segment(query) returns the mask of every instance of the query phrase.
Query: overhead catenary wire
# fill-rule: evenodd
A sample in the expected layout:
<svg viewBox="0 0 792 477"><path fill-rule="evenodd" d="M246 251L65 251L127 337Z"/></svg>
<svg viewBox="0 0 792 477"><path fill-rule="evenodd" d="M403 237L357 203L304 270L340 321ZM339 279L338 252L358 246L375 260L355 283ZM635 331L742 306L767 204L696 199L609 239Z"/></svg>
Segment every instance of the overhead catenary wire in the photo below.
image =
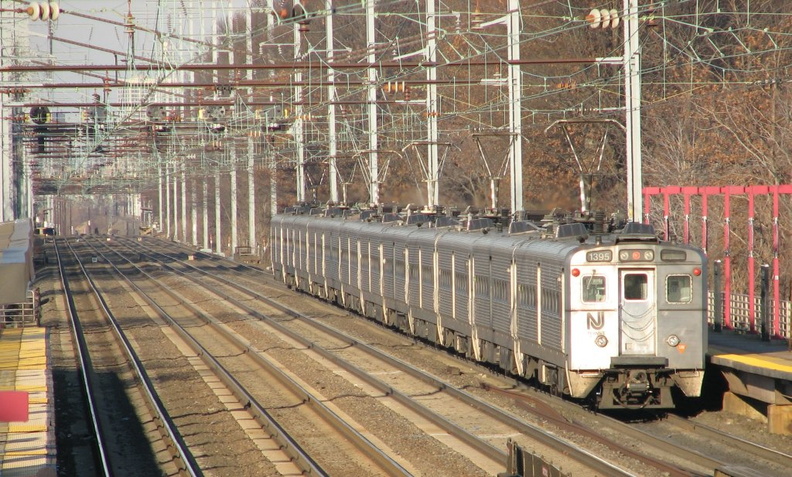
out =
<svg viewBox="0 0 792 477"><path fill-rule="evenodd" d="M204 66L191 66L206 56L207 51L228 52L233 50L220 40L224 37L261 34L266 27L262 25L244 32L226 31L220 34L189 32L184 20L197 20L196 11L184 10L192 18L176 19L174 13L159 10L132 10L137 41L149 42L152 53L154 43L171 42L185 52L196 49L193 54L180 57L178 61L150 58L150 63L169 75L182 70L200 71ZM740 42L734 41L735 49L715 58L698 53L694 44L676 44L664 38L668 48L679 53L692 65L709 66L748 76L759 70L748 68L723 68L723 61L786 51L790 48L782 43L790 34L782 29L760 28L749 23L729 31L720 31L704 25L717 12L704 12L698 2L689 2L696 4L695 15L666 13L668 9L655 12L661 20L689 28L696 38L715 37L739 40L740 35L751 33L769 36L771 45L762 50L739 50ZM508 64L505 55L505 33L496 29L475 31L471 26L474 13L492 19L504 12L474 12L472 2L461 2L458 12L462 27L458 32L451 22L440 25L437 36L444 43L455 47L443 52L445 64L460 64L469 70L466 76L471 77L473 68L491 66L493 70ZM569 74L553 72L524 71L524 100L528 105L567 94L567 90L554 86L568 78L577 78L575 90L580 102L598 104L609 101L618 106L619 75L605 76L598 73L599 63L589 61L580 63L577 69ZM412 93L416 95L423 80L410 77L422 74L423 69L432 65L425 62L389 61L390 49L415 45L415 52L425 46L425 34L401 35L410 24L423 31L427 26L412 4L405 9L397 11L403 2L377 2L377 9L383 20L399 19L403 24L373 46L382 60L378 64L381 81L402 81L413 86ZM484 105L471 101L471 94L458 94L461 89L477 86L475 81L451 77L438 84L447 85L447 93L442 93L444 104L453 106L442 109L446 124L454 118L464 117L475 127L492 127L507 105L507 99L494 90ZM546 28L524 32L520 40L524 48L531 48L535 42L555 42L560 36L589 28L583 19L588 9L569 1L554 15L538 10L558 2L543 2L522 6L524 21L542 20ZM318 125L327 102L320 91L327 81L316 76L329 67L323 55L315 54L322 49L321 37L312 42L306 33L306 46L314 53L307 53L305 87L305 100L300 102L314 125ZM355 79L369 65L352 62L354 55L365 52L366 46L350 45L350 51L335 57L332 66L336 72L337 84L345 86L335 102L348 107L346 114L352 114L364 86L364 81ZM400 98L380 101L381 108L389 107L392 120L382 135L402 136L406 141L419 137L423 124L421 108ZM153 84L139 86L151 92L141 96L151 102L170 105L184 98L190 89L209 88L211 81L195 81L191 88L186 81L174 81L171 86L161 77ZM101 22L120 28L130 28L130 23L103 16L123 17L125 13L99 8L85 12L65 11L61 21L70 16L83 21L83 25L93 25ZM60 75L75 70L88 69L93 66L55 57L50 65L43 65L40 69L20 67L7 69L7 73ZM254 64L240 65L207 66L205 70L217 82L221 81L215 74L219 71L233 72L237 69L275 71L288 71L301 66L293 61L282 61L264 68ZM265 80L237 81L238 87L279 89L288 95L275 102L291 105L298 103L287 94L300 83L285 79L271 81L268 87ZM42 94L48 104L78 105L79 101L54 100L57 96L74 95L76 82L47 81L52 93ZM336 6L334 14L340 21L339 28L353 26L365 12L359 1ZM238 13L247 12L239 2L229 11L227 2L209 2L204 14L207 21L216 15L226 21ZM709 83L698 80L685 83L676 79L657 82L644 80L645 87L659 86L669 88L669 98L679 93L672 89L685 86L692 93ZM530 119L564 117L575 112L576 108L544 109L530 106L522 113ZM104 65L103 71L125 73L131 78L134 72L144 71L143 56L135 55L134 69L129 64ZM655 63L644 62L643 76L661 73L676 66L671 59ZM287 24L275 27L274 41L287 45L291 27ZM364 132L358 121L348 119L344 120L347 138L352 138ZM81 89L108 88L114 91L128 86L128 82L89 84ZM757 87L755 80L730 79L722 81L737 87ZM476 63L481 54L472 48L478 44L487 44L488 62ZM614 55L621 49L623 40L619 38L603 56ZM120 110L125 102L108 98L104 103L113 109ZM241 123L249 120L248 114L235 113L228 121ZM638 15L646 16L663 4L645 5ZM254 106L265 106L272 104L247 98L245 103ZM254 5L250 14L267 15L265 8ZM770 14L754 11L749 14L758 21ZM59 33L56 37L76 45L79 41ZM252 121L250 126L240 129L239 134L244 135L256 129ZM720 12L716 15L746 16L747 12ZM650 30L649 36L643 39L644 44L659 34ZM173 97L172 101L156 100L162 94ZM119 56L113 49L102 46L107 54ZM464 37L462 46L458 46L451 40ZM318 9L316 21L328 13ZM196 106L200 101L187 102L184 107ZM452 9L439 13L451 17ZM138 114L142 109L131 109L129 114ZM489 115L489 119L477 117L477 113ZM323 134L318 128L314 128L314 134ZM786 18L790 14L772 13ZM92 101L86 98L85 105L90 105ZM457 129L449 126L449 134ZM172 20L164 21L169 14Z"/></svg>

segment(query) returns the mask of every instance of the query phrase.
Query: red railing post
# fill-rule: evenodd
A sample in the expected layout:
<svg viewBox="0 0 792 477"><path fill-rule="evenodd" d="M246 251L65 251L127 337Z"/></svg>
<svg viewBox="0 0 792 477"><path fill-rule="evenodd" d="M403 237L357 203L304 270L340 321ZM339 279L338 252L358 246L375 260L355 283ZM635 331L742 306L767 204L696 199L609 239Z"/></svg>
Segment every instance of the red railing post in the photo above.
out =
<svg viewBox="0 0 792 477"><path fill-rule="evenodd" d="M724 291L726 299L724 301L724 327L728 329L732 328L731 313L731 269L730 246L730 219L731 197L731 191L729 187L723 187L724 201L724 220L723 237Z"/></svg>
<svg viewBox="0 0 792 477"><path fill-rule="evenodd" d="M755 189L752 185L748 190L748 244L747 242L748 252L747 262L748 270L748 292L749 298L748 307L749 329L752 333L756 332L755 319L755 269L754 246L754 217L755 197L754 193Z"/></svg>

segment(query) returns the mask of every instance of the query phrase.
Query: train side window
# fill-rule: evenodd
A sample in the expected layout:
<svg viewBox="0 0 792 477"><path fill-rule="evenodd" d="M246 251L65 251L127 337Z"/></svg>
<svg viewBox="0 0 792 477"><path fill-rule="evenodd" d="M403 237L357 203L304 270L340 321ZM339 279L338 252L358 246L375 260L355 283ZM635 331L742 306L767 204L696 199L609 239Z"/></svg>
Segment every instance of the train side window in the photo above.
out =
<svg viewBox="0 0 792 477"><path fill-rule="evenodd" d="M416 264L409 264L408 271L409 269L409 275L411 280L413 279L417 281L417 280L419 276L419 266ZM397 260L397 268L399 264Z"/></svg>
<svg viewBox="0 0 792 477"><path fill-rule="evenodd" d="M466 274L461 272L456 272L455 283L457 292L463 293L467 294L468 282Z"/></svg>
<svg viewBox="0 0 792 477"><path fill-rule="evenodd" d="M428 286L434 286L434 274L432 266L422 265L422 281L423 285Z"/></svg>
<svg viewBox="0 0 792 477"><path fill-rule="evenodd" d="M666 299L668 303L690 303L692 300L692 281L690 275L669 275L666 279Z"/></svg>
<svg viewBox="0 0 792 477"><path fill-rule="evenodd" d="M586 276L582 278L582 298L583 302L602 302L606 300L606 280L604 276Z"/></svg>
<svg viewBox="0 0 792 477"><path fill-rule="evenodd" d="M452 282L451 272L449 270L441 269L439 279L439 284L442 289L450 290Z"/></svg>
<svg viewBox="0 0 792 477"><path fill-rule="evenodd" d="M396 259L395 262L395 267L396 273L398 277L404 277L406 269L405 268L405 264L404 260L400 259ZM417 277L417 272L416 275Z"/></svg>
<svg viewBox="0 0 792 477"><path fill-rule="evenodd" d="M629 300L646 300L648 295L648 278L646 274L641 273L639 274L624 274L624 299Z"/></svg>

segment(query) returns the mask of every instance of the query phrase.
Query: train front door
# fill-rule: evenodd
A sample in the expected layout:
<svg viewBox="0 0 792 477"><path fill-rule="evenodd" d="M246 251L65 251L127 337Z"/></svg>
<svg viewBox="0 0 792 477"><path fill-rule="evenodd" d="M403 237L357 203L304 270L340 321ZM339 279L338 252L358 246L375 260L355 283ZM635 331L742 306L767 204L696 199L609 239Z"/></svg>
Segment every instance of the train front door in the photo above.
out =
<svg viewBox="0 0 792 477"><path fill-rule="evenodd" d="M620 297L619 310L620 334L620 355L636 355L655 356L656 305L655 296L655 271L651 269L621 269L620 274Z"/></svg>

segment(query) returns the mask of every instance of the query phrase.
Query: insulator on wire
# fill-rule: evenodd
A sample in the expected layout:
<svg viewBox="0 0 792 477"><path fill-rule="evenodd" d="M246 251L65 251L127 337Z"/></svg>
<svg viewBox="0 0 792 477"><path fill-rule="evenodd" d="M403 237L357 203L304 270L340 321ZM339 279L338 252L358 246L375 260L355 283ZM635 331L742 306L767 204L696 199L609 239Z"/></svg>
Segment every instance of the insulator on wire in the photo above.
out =
<svg viewBox="0 0 792 477"><path fill-rule="evenodd" d="M647 12L646 16L642 18L644 21L646 26L649 27L657 27L658 23L656 15L656 11L654 8L650 8Z"/></svg>
<svg viewBox="0 0 792 477"><path fill-rule="evenodd" d="M405 82L392 82L388 81L383 87L383 91L387 93L405 92Z"/></svg>
<svg viewBox="0 0 792 477"><path fill-rule="evenodd" d="M609 10L605 9L592 9L584 19L590 24L590 28L594 29L601 28L605 29L609 28L614 29L618 27L620 23L620 18L617 10L613 9Z"/></svg>
<svg viewBox="0 0 792 477"><path fill-rule="evenodd" d="M50 3L38 2L33 2L28 5L28 7L23 11L26 12L33 21L39 20L44 21L56 21L60 14L60 8L58 4L54 2Z"/></svg>

